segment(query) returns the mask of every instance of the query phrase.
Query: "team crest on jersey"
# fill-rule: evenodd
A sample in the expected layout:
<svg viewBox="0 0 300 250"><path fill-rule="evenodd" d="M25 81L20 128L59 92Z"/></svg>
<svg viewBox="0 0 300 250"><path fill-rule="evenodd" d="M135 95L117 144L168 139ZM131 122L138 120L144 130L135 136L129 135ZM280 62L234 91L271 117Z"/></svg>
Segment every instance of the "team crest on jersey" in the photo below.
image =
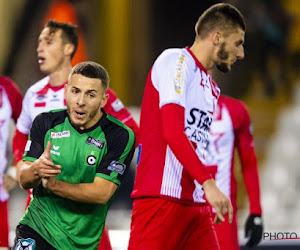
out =
<svg viewBox="0 0 300 250"><path fill-rule="evenodd" d="M15 248L15 250L34 250L36 247L36 243L34 239L28 238L26 239L19 239L17 244Z"/></svg>
<svg viewBox="0 0 300 250"><path fill-rule="evenodd" d="M183 55L181 55L178 59L177 61L175 73L174 83L175 91L179 94L181 94L183 92L184 84L184 76L186 67L185 56Z"/></svg>
<svg viewBox="0 0 300 250"><path fill-rule="evenodd" d="M102 149L104 145L104 141L99 140L91 137L89 136L86 141L87 144L90 145L94 146L100 149Z"/></svg>
<svg viewBox="0 0 300 250"><path fill-rule="evenodd" d="M85 160L85 165L88 166L95 166L98 161L99 157L99 152L94 150L87 150Z"/></svg>
<svg viewBox="0 0 300 250"><path fill-rule="evenodd" d="M51 132L51 138L57 138L70 137L70 131L64 131L60 132Z"/></svg>
<svg viewBox="0 0 300 250"><path fill-rule="evenodd" d="M37 96L37 100L39 100L40 101L45 99L45 95L38 94L40 95Z"/></svg>
<svg viewBox="0 0 300 250"><path fill-rule="evenodd" d="M114 171L122 175L123 175L126 169L126 165L117 161L112 161L108 167L107 169L113 171Z"/></svg>

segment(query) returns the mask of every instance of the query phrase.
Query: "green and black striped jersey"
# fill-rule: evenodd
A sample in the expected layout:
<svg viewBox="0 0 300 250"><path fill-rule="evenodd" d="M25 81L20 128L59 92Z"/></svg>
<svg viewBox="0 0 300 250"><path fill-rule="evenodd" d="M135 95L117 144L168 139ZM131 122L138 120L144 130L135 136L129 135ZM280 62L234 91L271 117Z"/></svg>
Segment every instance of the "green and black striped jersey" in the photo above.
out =
<svg viewBox="0 0 300 250"><path fill-rule="evenodd" d="M50 153L52 161L56 164L62 166L62 172L55 178L70 183L92 183L95 177L100 177L108 180L120 185L127 171L133 156L135 147L135 139L134 134L131 129L115 118L107 114L102 109L103 115L99 121L91 128L84 130L75 127L71 124L66 109L43 113L37 116L32 125L23 157L23 160L34 162L43 153L48 141L51 141L52 145ZM33 189L33 198L25 214L19 223L28 225L36 231L47 241L54 247L58 249L97 249L98 244L102 234L108 209L112 199L105 205L82 203L63 198L56 195L41 185Z"/></svg>

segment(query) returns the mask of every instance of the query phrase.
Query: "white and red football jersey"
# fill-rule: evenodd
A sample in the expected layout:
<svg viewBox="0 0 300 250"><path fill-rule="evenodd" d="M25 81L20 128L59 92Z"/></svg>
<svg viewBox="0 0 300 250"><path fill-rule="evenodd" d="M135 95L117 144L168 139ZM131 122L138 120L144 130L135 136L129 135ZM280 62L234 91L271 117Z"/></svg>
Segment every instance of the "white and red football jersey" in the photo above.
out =
<svg viewBox="0 0 300 250"><path fill-rule="evenodd" d="M23 104L22 111L17 123L17 129L22 133L28 135L33 121L36 116L41 113L49 111L54 109L58 109L66 107L64 96L64 85L56 87L51 86L49 82L49 75L36 83L29 88L26 93L23 100Z"/></svg>
<svg viewBox="0 0 300 250"><path fill-rule="evenodd" d="M6 150L7 152L7 143L9 131L9 125L12 118L15 123L21 112L22 106L22 96L20 91L13 81L6 77L0 77L0 201L6 201L8 198L8 192L3 188L2 184L4 171L5 171L7 163Z"/></svg>
<svg viewBox="0 0 300 250"><path fill-rule="evenodd" d="M173 199L178 202L190 204L197 204L206 202L203 197L204 192L200 184L210 177L207 172L201 173L203 167L202 162L208 141L209 129L220 91L206 70L193 54L188 47L183 49L169 49L164 51L156 60L148 76L145 88L141 110L140 127L140 141L137 170L134 187L131 198L158 197L169 199ZM164 120L171 119L171 113L164 113L165 107L174 107L183 110L182 120L178 121L182 124L182 131L176 130L167 131L172 138L168 141L165 136ZM172 145L169 143L172 139Z"/></svg>
<svg viewBox="0 0 300 250"><path fill-rule="evenodd" d="M225 96L221 95L218 102L218 107L214 115L214 117L210 131L210 140L205 161L205 162L214 178L218 187L226 196L230 198L235 211L237 208L236 200L237 194L237 183L234 174L234 149L237 148L239 153L245 185L247 190L250 202L250 213L255 214L261 214L260 197L257 163L254 147L251 120L247 108L241 101Z"/></svg>

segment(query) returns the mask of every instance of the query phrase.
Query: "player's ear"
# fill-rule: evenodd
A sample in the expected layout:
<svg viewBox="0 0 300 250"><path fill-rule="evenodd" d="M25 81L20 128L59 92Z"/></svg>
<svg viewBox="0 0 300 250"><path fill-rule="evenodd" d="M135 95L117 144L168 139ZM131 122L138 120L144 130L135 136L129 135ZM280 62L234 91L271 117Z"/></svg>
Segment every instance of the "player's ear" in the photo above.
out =
<svg viewBox="0 0 300 250"><path fill-rule="evenodd" d="M222 36L220 32L219 31L215 31L211 34L212 38L212 41L215 46L219 46L217 45L221 44L222 40Z"/></svg>
<svg viewBox="0 0 300 250"><path fill-rule="evenodd" d="M104 93L102 98L100 106L101 106L102 109L106 104L109 97L109 94L105 93Z"/></svg>
<svg viewBox="0 0 300 250"><path fill-rule="evenodd" d="M67 96L67 92L69 85L68 87L68 83L67 82L64 86L64 98L65 100Z"/></svg>
<svg viewBox="0 0 300 250"><path fill-rule="evenodd" d="M65 44L64 49L64 51L65 55L70 56L71 56L75 48L74 44L69 43Z"/></svg>

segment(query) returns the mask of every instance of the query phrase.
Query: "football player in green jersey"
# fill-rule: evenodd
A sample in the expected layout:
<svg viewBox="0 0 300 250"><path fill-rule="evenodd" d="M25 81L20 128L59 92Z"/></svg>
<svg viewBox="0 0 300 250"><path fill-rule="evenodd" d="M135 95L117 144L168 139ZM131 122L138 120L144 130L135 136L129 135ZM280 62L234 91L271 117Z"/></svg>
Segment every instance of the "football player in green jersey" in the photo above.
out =
<svg viewBox="0 0 300 250"><path fill-rule="evenodd" d="M109 81L108 72L100 65L93 62L84 62L76 65L72 70L69 77L68 83L65 87L65 93L67 108L43 113L37 116L32 125L23 158L24 162L20 171L20 184L24 189L33 188L33 198L26 212L16 230L15 247L26 245L31 246L35 249L97 249L105 223L107 212L115 193L122 181L127 171L133 156L135 147L135 139L133 131L117 119L105 113L103 108L108 98L106 92Z"/></svg>

